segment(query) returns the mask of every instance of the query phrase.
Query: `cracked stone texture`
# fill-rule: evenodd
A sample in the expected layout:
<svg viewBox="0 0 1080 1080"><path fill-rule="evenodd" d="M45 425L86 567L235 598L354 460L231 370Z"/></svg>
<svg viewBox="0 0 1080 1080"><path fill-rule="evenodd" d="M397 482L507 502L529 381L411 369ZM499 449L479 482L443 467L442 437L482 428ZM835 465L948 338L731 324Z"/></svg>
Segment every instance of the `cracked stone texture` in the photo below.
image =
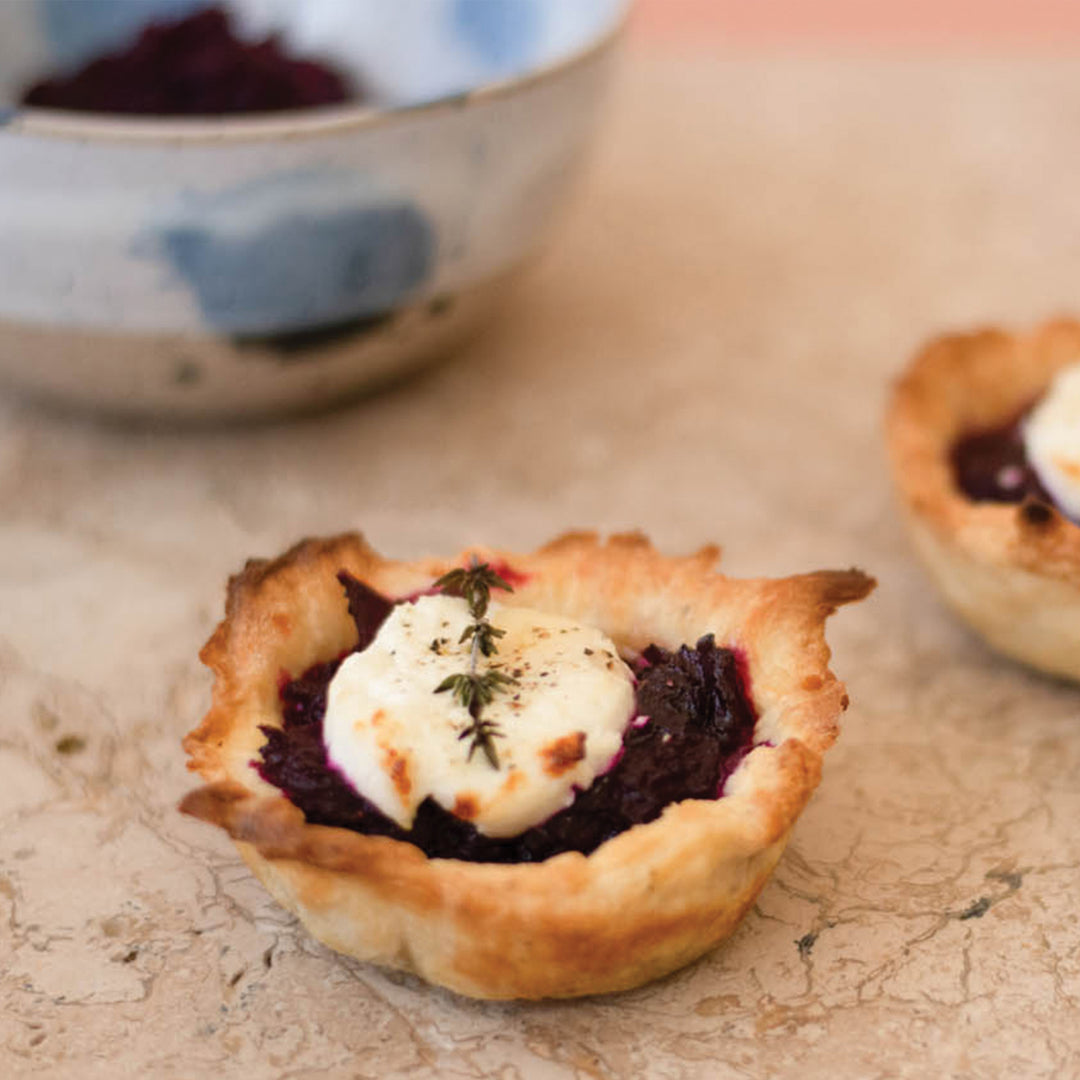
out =
<svg viewBox="0 0 1080 1080"><path fill-rule="evenodd" d="M996 658L943 610L913 559L894 512L878 429L888 381L922 339L945 328L992 322L1025 324L1074 306L1080 265L1080 88L1072 62L679 62L627 56L593 163L559 232L488 333L453 361L374 399L317 419L234 429L183 430L101 424L0 399L0 1076L11 1077L419 1077L566 1078L1060 1076L1080 1075L1080 779L1080 691ZM824 780L771 884L730 942L691 968L633 993L569 1004L474 1004L341 958L315 943L266 897L221 835L173 810L190 783L177 742L207 706L208 680L195 655L221 612L224 579L251 554L272 555L300 536L360 526L377 546L409 557L485 539L516 548L577 525L643 528L670 552L722 541L729 573L757 574L859 564L880 577L879 593L831 623L834 663L854 700Z"/></svg>

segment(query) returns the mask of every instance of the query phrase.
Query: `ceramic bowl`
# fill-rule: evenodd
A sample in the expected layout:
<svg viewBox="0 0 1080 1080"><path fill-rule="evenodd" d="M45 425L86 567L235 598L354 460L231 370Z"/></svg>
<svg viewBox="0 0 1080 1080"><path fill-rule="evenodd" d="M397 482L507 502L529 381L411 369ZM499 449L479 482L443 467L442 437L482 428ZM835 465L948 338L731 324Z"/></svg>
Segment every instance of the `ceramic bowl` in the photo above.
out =
<svg viewBox="0 0 1080 1080"><path fill-rule="evenodd" d="M279 32L292 52L329 59L372 93L367 103L233 118L131 118L18 107L20 92L32 80L121 45L149 20L202 6L201 0L26 0L0 6L0 381L39 396L118 413L191 417L260 415L319 407L450 350L492 309L505 282L547 229L590 138L612 49L629 0L235 0L227 3L242 33Z"/></svg>

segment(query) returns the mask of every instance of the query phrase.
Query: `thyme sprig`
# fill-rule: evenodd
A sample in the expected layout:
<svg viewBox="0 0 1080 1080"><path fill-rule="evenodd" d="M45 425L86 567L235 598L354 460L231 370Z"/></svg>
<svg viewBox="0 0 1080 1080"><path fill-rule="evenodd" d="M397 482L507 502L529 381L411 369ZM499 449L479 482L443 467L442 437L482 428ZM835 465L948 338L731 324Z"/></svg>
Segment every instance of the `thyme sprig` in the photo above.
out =
<svg viewBox="0 0 1080 1080"><path fill-rule="evenodd" d="M434 583L434 587L448 595L460 596L465 600L473 622L465 628L459 639L459 644L470 642L469 672L447 676L433 692L452 692L454 697L469 713L472 722L458 736L459 740L471 739L467 758L470 762L476 750L481 749L492 768L499 769L499 760L493 739L504 736L498 724L482 717L482 709L493 701L496 694L518 683L517 679L496 668L490 668L481 674L478 670L480 657L488 658L498 653L497 640L505 635L505 631L492 625L487 618L491 589L497 588L512 592L512 587L486 563L481 563L474 555L468 567L455 569L443 575Z"/></svg>

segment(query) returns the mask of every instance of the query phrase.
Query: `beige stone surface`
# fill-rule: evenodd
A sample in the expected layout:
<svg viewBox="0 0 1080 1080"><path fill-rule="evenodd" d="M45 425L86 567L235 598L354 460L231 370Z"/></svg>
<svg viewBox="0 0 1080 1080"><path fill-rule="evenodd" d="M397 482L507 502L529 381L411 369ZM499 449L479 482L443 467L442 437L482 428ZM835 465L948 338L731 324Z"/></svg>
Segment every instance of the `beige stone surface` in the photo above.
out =
<svg viewBox="0 0 1080 1080"><path fill-rule="evenodd" d="M547 255L529 272L493 330L454 360L371 400L319 418L240 429L183 430L107 425L0 400L0 1075L7 1077L227 1077L756 1078L1080 1076L1080 692L997 659L946 613L915 564L894 512L878 429L889 377L927 334L988 321L1022 324L1076 307L1080 267L1080 84L1074 63L781 61L692 63L628 56L591 170ZM208 703L208 679L194 657L221 612L224 578L251 554L274 554L301 535L359 526L379 548L407 555L453 550L476 539L529 547L570 526L641 527L670 552L721 541L729 573L776 573L856 563L880 577L877 595L833 620L834 665L854 700L823 782L773 880L731 942L689 969L631 994L567 1004L475 1004L341 959L311 940L265 896L223 837L173 810L189 785L177 743Z"/></svg>

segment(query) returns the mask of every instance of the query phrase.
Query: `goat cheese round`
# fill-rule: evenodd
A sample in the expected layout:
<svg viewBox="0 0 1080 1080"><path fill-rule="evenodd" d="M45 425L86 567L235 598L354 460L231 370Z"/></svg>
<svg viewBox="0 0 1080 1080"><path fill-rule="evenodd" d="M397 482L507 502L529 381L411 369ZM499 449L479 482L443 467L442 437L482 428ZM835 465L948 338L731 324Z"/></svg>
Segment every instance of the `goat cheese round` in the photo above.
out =
<svg viewBox="0 0 1080 1080"><path fill-rule="evenodd" d="M1059 371L1046 392L1024 421L1023 436L1027 455L1041 482L1060 509L1071 518L1080 520L1080 361Z"/></svg>
<svg viewBox="0 0 1080 1080"><path fill-rule="evenodd" d="M469 672L470 644L458 641L472 621L463 599L438 594L395 606L368 648L345 659L329 685L323 732L330 761L362 795L403 828L410 828L420 803L428 796L490 837L513 837L572 803L575 789L586 789L616 756L635 705L634 678L605 634L560 616L491 602L487 618L503 632L496 655L478 660L479 674L494 668L518 680L483 707L482 718L498 726L493 742L499 765L494 768L481 749L470 754L470 714L450 692L434 692L446 677Z"/></svg>

